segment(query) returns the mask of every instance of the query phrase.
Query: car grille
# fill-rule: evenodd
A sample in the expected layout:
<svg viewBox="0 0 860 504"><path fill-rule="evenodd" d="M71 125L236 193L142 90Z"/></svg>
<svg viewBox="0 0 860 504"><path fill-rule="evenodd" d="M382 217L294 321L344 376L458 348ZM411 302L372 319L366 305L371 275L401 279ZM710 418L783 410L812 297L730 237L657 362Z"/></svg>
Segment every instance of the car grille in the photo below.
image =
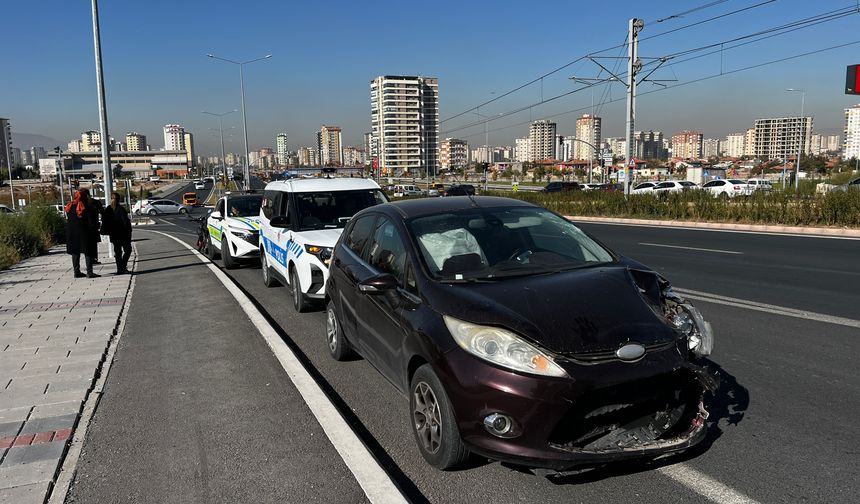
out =
<svg viewBox="0 0 860 504"><path fill-rule="evenodd" d="M564 356L555 360L562 362L566 361L589 364L615 360L619 360L616 354L616 350L603 350L599 351L562 354ZM662 351L677 344L673 341L663 343L659 343L648 345L643 345L645 349L645 355L652 352Z"/></svg>
<svg viewBox="0 0 860 504"><path fill-rule="evenodd" d="M667 374L614 386L596 389L573 401L574 405L558 424L549 438L550 445L564 450L597 452L629 449L651 442L676 436L688 428L698 412L698 407L703 391L693 375L686 369Z"/></svg>
<svg viewBox="0 0 860 504"><path fill-rule="evenodd" d="M254 231L246 234L242 235L242 239L247 242L253 245L258 245L259 241L259 233L258 231Z"/></svg>

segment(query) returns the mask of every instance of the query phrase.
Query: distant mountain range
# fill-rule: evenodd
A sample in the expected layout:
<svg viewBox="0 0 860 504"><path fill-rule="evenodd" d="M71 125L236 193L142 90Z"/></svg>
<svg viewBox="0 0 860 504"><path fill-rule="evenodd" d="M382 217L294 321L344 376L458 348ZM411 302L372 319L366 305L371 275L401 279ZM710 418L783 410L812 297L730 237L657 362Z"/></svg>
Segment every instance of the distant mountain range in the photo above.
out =
<svg viewBox="0 0 860 504"><path fill-rule="evenodd" d="M55 146L60 146L65 150L68 142L61 141L39 134L19 133L12 131L12 146L21 149L28 149L35 146L38 147L42 147L48 151L51 151Z"/></svg>

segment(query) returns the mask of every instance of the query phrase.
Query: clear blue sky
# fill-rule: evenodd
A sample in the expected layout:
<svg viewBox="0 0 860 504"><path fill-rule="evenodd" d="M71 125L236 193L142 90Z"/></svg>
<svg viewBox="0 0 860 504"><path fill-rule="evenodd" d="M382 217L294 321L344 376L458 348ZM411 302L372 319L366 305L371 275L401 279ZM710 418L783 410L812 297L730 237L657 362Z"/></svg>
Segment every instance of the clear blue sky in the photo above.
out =
<svg viewBox="0 0 860 504"><path fill-rule="evenodd" d="M214 154L218 139L209 129L218 123L200 110L225 111L240 107L237 68L205 57L210 52L232 59L249 59L271 53L274 58L245 67L246 99L251 148L274 146L276 133L288 133L290 148L311 144L320 124L342 125L345 144L361 145L362 133L370 130L369 81L380 74L418 74L440 78L441 115L444 119L589 52L623 43L629 17L646 19L644 37L759 2L732 0L682 18L655 24L654 20L709 2L705 0L640 2L502 1L462 2L306 2L250 0L235 2L149 0L145 2L101 2L102 39L111 135L120 139L129 130L146 134L155 149L164 145L160 126L175 122L195 133L200 154ZM16 132L43 134L65 142L87 129L98 129L90 8L88 1L48 0L37 2L6 1L3 7L5 64L0 86L0 117L11 117ZM682 129L698 129L711 138L748 128L756 117L799 114L801 96L783 91L787 87L807 89L806 113L815 117L816 131L841 132L843 108L860 100L843 94L845 65L860 62L860 44L845 48L640 97L637 129L654 129L669 134ZM842 19L662 70L652 77L685 81L720 72L721 59L724 71L860 39L859 14ZM641 56L658 56L719 41L853 4L846 1L779 0L747 12L640 43ZM480 110L494 115L573 88L570 75L595 76L599 68L590 63L578 63L520 92ZM592 104L588 90L492 123L491 144L508 144L527 133L527 125L505 127ZM624 128L622 101L602 107L604 136L621 136ZM226 149L242 151L240 114L225 119L225 127L236 127ZM483 125L444 135L463 137L473 144L483 143ZM555 118L561 134L572 134L576 112ZM443 123L442 132L475 121L477 115ZM615 84L611 98L623 96L622 86ZM655 87L642 84L640 93Z"/></svg>

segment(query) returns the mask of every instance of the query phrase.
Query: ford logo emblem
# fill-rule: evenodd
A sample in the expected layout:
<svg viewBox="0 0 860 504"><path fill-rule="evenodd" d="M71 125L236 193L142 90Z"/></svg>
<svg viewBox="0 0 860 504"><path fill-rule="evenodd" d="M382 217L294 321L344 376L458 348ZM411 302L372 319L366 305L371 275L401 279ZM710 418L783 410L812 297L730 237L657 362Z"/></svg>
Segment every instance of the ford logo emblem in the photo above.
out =
<svg viewBox="0 0 860 504"><path fill-rule="evenodd" d="M615 353L618 358L624 361L634 361L640 359L645 353L645 349L642 345L635 343L628 343L618 349Z"/></svg>

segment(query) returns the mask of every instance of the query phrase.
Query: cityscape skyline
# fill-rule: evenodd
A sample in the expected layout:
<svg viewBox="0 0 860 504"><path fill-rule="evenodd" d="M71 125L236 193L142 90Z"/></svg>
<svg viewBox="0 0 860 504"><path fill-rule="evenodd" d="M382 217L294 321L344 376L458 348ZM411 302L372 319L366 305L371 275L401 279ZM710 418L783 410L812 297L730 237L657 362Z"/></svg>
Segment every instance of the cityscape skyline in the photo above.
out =
<svg viewBox="0 0 860 504"><path fill-rule="evenodd" d="M370 33L338 20L337 35L320 40L320 47L298 44L303 38L315 36L312 30L296 22L283 37L261 30L244 39L228 39L210 28L228 16L193 1L178 7L177 20L161 20L156 15L162 2L153 2L146 11L118 5L103 5L101 11L110 134L117 139L136 131L150 139L160 138L164 124L180 124L199 134L195 140L197 152L208 156L219 152L217 136L204 133L215 125L212 118L199 115L200 110L236 108L240 104L236 71L205 58L208 52L239 58L273 53L273 58L245 69L250 150L275 146L276 133L288 133L290 150L315 145L318 124L338 124L343 130L343 145L363 146L363 135L371 129L367 95L371 79L407 68L410 74L439 78L440 138L464 138L472 145L483 144L483 123L474 115L446 120L580 55L622 42L627 18L635 13L646 19L644 38L738 8L729 4L661 23L650 22L678 10L674 2L656 2L645 7L553 5L554 13L576 12L578 18L600 20L575 26L575 37L558 37L571 48L549 51L546 42L512 29L490 40L460 28L463 22L429 13L423 23L438 21L438 35L456 32L461 39L436 43L418 41L411 52L403 48L385 48L372 60L343 58L335 80L313 64L318 52L344 47L349 38ZM815 117L816 133L841 133L845 110L857 101L841 94L845 66L851 62L852 46L654 94L655 85L641 86L636 130L659 130L667 134L692 129L717 139L744 129L758 118L799 116L799 97L782 91L789 85L808 90L805 115ZM58 27L59 37L41 38L13 21L10 36L22 41L19 70L41 68L46 54L74 54L50 66L64 75L62 87L47 79L13 79L6 95L15 97L2 113L11 119L17 132L46 135L65 143L98 124L90 36L72 27L88 20L89 10L59 2L48 2L70 22ZM847 18L778 37L658 72L653 78L678 78L679 83L691 82L718 67L726 71L818 49L843 40L854 20ZM641 42L642 56L657 56L817 14L822 8L796 1L782 1L696 27L694 38L689 30ZM560 135L575 134L575 121L590 109L593 94L586 90L490 123L490 145L512 145L529 130L528 122L544 118L557 122ZM582 61L536 84L479 109L483 115L505 112L575 88L568 76L598 76L600 67ZM594 88L595 113L603 119L603 136L623 135L623 100L606 103L623 97L623 87L618 83ZM178 27L184 14L193 14L201 26L191 27L183 44L154 39L141 46L129 36L142 31L149 20L157 20L165 34ZM317 13L318 7L257 1L255 14L239 13L229 19L240 25L263 11L272 14L287 10L293 18ZM393 14L380 7L378 14L398 34L410 33L410 16ZM141 51L141 57L159 62L153 72L132 72L135 63L121 56L133 48ZM481 51L481 59L470 58L468 64L454 62L447 52L459 45ZM485 15L488 21L502 27L515 4L500 4ZM366 18L369 14L350 4L339 4L340 12ZM241 137L224 136L226 150L241 151ZM8 6L11 20L29 14L23 5ZM242 126L238 114L225 118L225 129ZM526 10L520 21L524 27L537 14ZM577 108L581 110L558 118L552 116ZM747 103L748 96L756 96L754 108ZM190 92L196 81L202 90ZM161 58L169 46L171 57ZM140 22L128 24L129 15Z"/></svg>

